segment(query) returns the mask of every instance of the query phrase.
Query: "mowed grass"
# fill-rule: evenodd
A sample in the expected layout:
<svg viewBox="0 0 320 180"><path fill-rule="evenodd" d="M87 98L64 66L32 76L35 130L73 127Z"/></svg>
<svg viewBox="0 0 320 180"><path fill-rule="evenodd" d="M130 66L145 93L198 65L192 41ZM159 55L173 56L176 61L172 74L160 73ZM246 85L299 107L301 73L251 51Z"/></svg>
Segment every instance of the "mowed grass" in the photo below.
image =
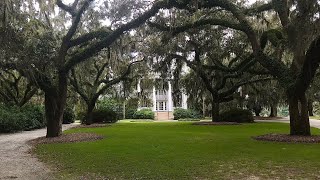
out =
<svg viewBox="0 0 320 180"><path fill-rule="evenodd" d="M80 177L90 179L94 176L103 179L216 179L289 179L320 179L320 144L293 144L254 141L251 137L268 133L287 133L290 125L279 123L258 123L235 126L205 126L193 125L189 122L165 123L154 122L140 123L119 123L103 128L81 129L72 129L66 133L83 132L93 132L106 136L103 140L93 142L41 145L36 148L35 152L41 159L54 167L58 167L60 179L76 179ZM319 129L312 129L313 134L320 134Z"/></svg>

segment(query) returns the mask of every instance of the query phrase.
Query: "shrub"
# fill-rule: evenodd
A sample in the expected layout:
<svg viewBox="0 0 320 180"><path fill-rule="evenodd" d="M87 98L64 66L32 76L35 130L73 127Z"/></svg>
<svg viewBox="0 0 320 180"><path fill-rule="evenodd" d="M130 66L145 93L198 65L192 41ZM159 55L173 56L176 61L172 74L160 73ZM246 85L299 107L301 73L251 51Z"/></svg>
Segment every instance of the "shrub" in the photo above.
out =
<svg viewBox="0 0 320 180"><path fill-rule="evenodd" d="M43 106L35 105L27 105L29 106L25 106L20 109L20 112L24 114L22 118L26 118L25 121L25 128L22 130L30 130L42 128L46 126L45 116L44 112L44 108Z"/></svg>
<svg viewBox="0 0 320 180"><path fill-rule="evenodd" d="M184 119L198 119L202 118L202 115L196 111L191 109L187 109L177 108L175 109L174 110L174 114L173 112L174 118L175 120Z"/></svg>
<svg viewBox="0 0 320 180"><path fill-rule="evenodd" d="M97 109L103 111L105 111L111 113L111 111L115 112L117 117L116 118L117 120L122 119L123 115L123 104L119 102L115 99L111 98L103 98L97 102Z"/></svg>
<svg viewBox="0 0 320 180"><path fill-rule="evenodd" d="M154 112L150 109L140 109L142 110L136 111L133 115L133 119L154 119Z"/></svg>
<svg viewBox="0 0 320 180"><path fill-rule="evenodd" d="M250 123L254 122L254 119L251 111L250 110L236 109L232 109L227 111L226 111L220 114L220 121L227 122L231 122L246 123Z"/></svg>
<svg viewBox="0 0 320 180"><path fill-rule="evenodd" d="M64 112L63 117L63 124L67 124L74 123L75 115L75 114L72 108L68 107L67 107Z"/></svg>
<svg viewBox="0 0 320 180"><path fill-rule="evenodd" d="M137 109L136 108L132 109L134 108L130 108L126 109L126 119L134 119L134 115L137 111Z"/></svg>
<svg viewBox="0 0 320 180"><path fill-rule="evenodd" d="M114 123L118 121L118 117L116 112L112 110L108 109L96 109L98 110L94 110L92 115L92 119L93 123Z"/></svg>
<svg viewBox="0 0 320 180"><path fill-rule="evenodd" d="M10 106L4 107L6 106L1 106L0 115L0 132L5 133L20 131L25 130L30 130L45 127L46 123L45 124L44 110L42 106L32 105L27 105L29 106L21 107L23 108L12 106L8 107Z"/></svg>

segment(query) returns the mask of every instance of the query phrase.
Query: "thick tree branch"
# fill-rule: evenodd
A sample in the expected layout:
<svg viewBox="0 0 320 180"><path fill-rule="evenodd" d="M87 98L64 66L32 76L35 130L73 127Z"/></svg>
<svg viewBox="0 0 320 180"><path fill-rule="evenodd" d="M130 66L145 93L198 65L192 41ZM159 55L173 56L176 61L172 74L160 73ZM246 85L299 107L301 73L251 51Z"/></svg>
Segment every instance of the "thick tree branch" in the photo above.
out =
<svg viewBox="0 0 320 180"><path fill-rule="evenodd" d="M295 86L296 89L294 93L296 94L304 92L309 88L309 86L314 78L314 77L319 66L320 60L320 36L319 36L312 42L306 54L306 58L303 66L302 71L296 81Z"/></svg>
<svg viewBox="0 0 320 180"><path fill-rule="evenodd" d="M230 22L226 20L220 19L202 19L193 23L183 24L185 25L175 27L171 27L152 22L148 22L148 26L156 28L162 31L166 31L171 33L172 35L176 35L183 32L187 31L188 29L192 29L197 28L208 25L217 25L225 27L234 29L236 30L245 31L245 27L240 24L234 23L235 22Z"/></svg>
<svg viewBox="0 0 320 180"><path fill-rule="evenodd" d="M241 86L248 84L256 83L259 82L272 80L274 78L269 77L268 78L264 78L244 81L238 83L234 85L229 89L223 92L219 93L219 96L222 97L226 97L231 95Z"/></svg>
<svg viewBox="0 0 320 180"><path fill-rule="evenodd" d="M65 11L69 13L73 16L77 15L76 14L75 10L76 10L75 6L73 6L71 7L65 4L60 0L57 0L56 3L58 6L59 7Z"/></svg>
<svg viewBox="0 0 320 180"><path fill-rule="evenodd" d="M103 30L99 30L88 33L81 36L77 38L70 40L69 47L72 47L80 45L88 42L95 39L101 39L109 35L113 31L109 30L107 30L101 29Z"/></svg>
<svg viewBox="0 0 320 180"><path fill-rule="evenodd" d="M72 69L71 72L70 84L74 87L75 91L81 96L86 103L90 102L89 101L89 98L85 93L84 91L79 84L76 73L74 69Z"/></svg>
<svg viewBox="0 0 320 180"><path fill-rule="evenodd" d="M143 62L143 60L139 61L135 61L129 64L125 72L123 72L121 76L118 77L111 80L104 79L99 82L104 83L103 87L94 95L93 99L96 99L102 94L109 88L113 85L114 85L126 79L127 77L131 72L132 66L137 63Z"/></svg>
<svg viewBox="0 0 320 180"><path fill-rule="evenodd" d="M99 52L103 49L109 46L116 40L125 32L131 29L139 27L142 24L151 17L155 15L161 8L169 8L173 7L174 4L178 5L180 4L172 0L168 1L156 1L152 7L137 18L121 26L115 30L103 39L101 41L94 43L87 48L83 51L71 57L69 61L66 63L65 68L64 68L66 72L68 71L77 64L84 61Z"/></svg>
<svg viewBox="0 0 320 180"><path fill-rule="evenodd" d="M255 15L262 12L273 10L273 6L272 2L268 2L270 3L263 4L259 6L255 7L252 7L244 10L244 14L249 15Z"/></svg>

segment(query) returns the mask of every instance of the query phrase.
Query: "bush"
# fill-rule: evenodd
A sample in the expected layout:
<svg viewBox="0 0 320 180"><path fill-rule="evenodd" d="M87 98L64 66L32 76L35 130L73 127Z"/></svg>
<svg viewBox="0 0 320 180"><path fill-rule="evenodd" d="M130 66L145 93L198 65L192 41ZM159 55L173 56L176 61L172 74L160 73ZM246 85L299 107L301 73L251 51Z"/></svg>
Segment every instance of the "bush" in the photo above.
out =
<svg viewBox="0 0 320 180"><path fill-rule="evenodd" d="M174 111L173 116L174 114L174 120L185 119L201 119L202 117L202 115L196 111L191 109L187 109L178 108L174 109Z"/></svg>
<svg viewBox="0 0 320 180"><path fill-rule="evenodd" d="M136 111L133 115L133 119L154 119L154 112L150 109L140 109L142 110Z"/></svg>
<svg viewBox="0 0 320 180"><path fill-rule="evenodd" d="M75 115L75 114L72 108L68 107L67 107L64 112L63 117L63 124L67 124L74 123Z"/></svg>
<svg viewBox="0 0 320 180"><path fill-rule="evenodd" d="M137 111L137 110L135 107L134 109L132 108L128 109L130 108L126 109L126 119L134 119L134 115Z"/></svg>
<svg viewBox="0 0 320 180"><path fill-rule="evenodd" d="M98 110L94 110L92 116L92 122L95 123L114 123L118 121L118 117L116 112L112 110L108 109L96 109Z"/></svg>
<svg viewBox="0 0 320 180"><path fill-rule="evenodd" d="M226 111L220 114L220 121L225 122L231 122L246 123L250 123L254 122L254 119L251 111L250 110L236 109L232 109L227 111Z"/></svg>
<svg viewBox="0 0 320 180"><path fill-rule="evenodd" d="M117 120L122 119L123 115L123 104L119 102L115 99L111 98L103 98L97 102L97 109L100 111L104 111L112 114L114 114L110 112L112 112L116 113L116 118Z"/></svg>
<svg viewBox="0 0 320 180"><path fill-rule="evenodd" d="M30 130L42 128L46 126L45 116L44 112L44 108L43 106L35 105L29 105L21 108L21 113L23 113L26 119L25 120L25 128L22 130Z"/></svg>
<svg viewBox="0 0 320 180"><path fill-rule="evenodd" d="M1 106L0 115L0 132L3 133L17 132L18 131L29 130L41 128L46 126L46 124L44 114L44 108L41 106L31 105L27 105L29 106L21 107L23 108L13 106L9 107Z"/></svg>

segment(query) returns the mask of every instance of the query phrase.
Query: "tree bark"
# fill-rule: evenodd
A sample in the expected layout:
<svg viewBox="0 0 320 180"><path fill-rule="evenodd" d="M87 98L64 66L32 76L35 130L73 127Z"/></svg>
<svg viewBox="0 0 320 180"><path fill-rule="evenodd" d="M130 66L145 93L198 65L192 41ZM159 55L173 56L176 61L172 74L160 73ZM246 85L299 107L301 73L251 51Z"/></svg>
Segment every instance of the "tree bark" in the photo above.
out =
<svg viewBox="0 0 320 180"><path fill-rule="evenodd" d="M123 103L123 119L126 119L126 100L124 100Z"/></svg>
<svg viewBox="0 0 320 180"><path fill-rule="evenodd" d="M87 107L87 111L85 124L87 125L91 125L93 122L93 112L94 106L88 105Z"/></svg>
<svg viewBox="0 0 320 180"><path fill-rule="evenodd" d="M270 107L271 112L270 113L269 117L277 117L277 104L272 104Z"/></svg>
<svg viewBox="0 0 320 180"><path fill-rule="evenodd" d="M67 95L67 77L66 73L62 72L59 72L59 78L58 87L53 86L45 88L44 90L45 94L45 113L47 124L47 133L46 137L57 137L61 135L62 133L62 129L63 115L65 107Z"/></svg>
<svg viewBox="0 0 320 180"><path fill-rule="evenodd" d="M305 93L303 93L299 95L298 94L294 95L288 95L289 108L290 120L290 135L298 135L309 136L311 135L310 128L309 118L308 109L308 104L307 99Z"/></svg>
<svg viewBox="0 0 320 180"><path fill-rule="evenodd" d="M46 137L57 137L61 135L62 133L62 129L63 113L64 105L63 107L61 103L59 103L59 96L57 96L57 94L53 92L45 92L45 115L47 123L47 133Z"/></svg>
<svg viewBox="0 0 320 180"><path fill-rule="evenodd" d="M254 109L255 116L260 117L260 114L262 110L262 107L260 106L261 105L256 103L254 106L253 111Z"/></svg>
<svg viewBox="0 0 320 180"><path fill-rule="evenodd" d="M309 116L313 116L314 115L313 112L313 102L310 98L308 101L308 108Z"/></svg>
<svg viewBox="0 0 320 180"><path fill-rule="evenodd" d="M85 124L87 125L91 125L93 122L93 111L95 107L96 101L97 100L93 99L87 103L87 111Z"/></svg>
<svg viewBox="0 0 320 180"><path fill-rule="evenodd" d="M218 102L213 102L212 105L212 122L219 122L220 120L220 111L219 113L220 109L220 103Z"/></svg>

